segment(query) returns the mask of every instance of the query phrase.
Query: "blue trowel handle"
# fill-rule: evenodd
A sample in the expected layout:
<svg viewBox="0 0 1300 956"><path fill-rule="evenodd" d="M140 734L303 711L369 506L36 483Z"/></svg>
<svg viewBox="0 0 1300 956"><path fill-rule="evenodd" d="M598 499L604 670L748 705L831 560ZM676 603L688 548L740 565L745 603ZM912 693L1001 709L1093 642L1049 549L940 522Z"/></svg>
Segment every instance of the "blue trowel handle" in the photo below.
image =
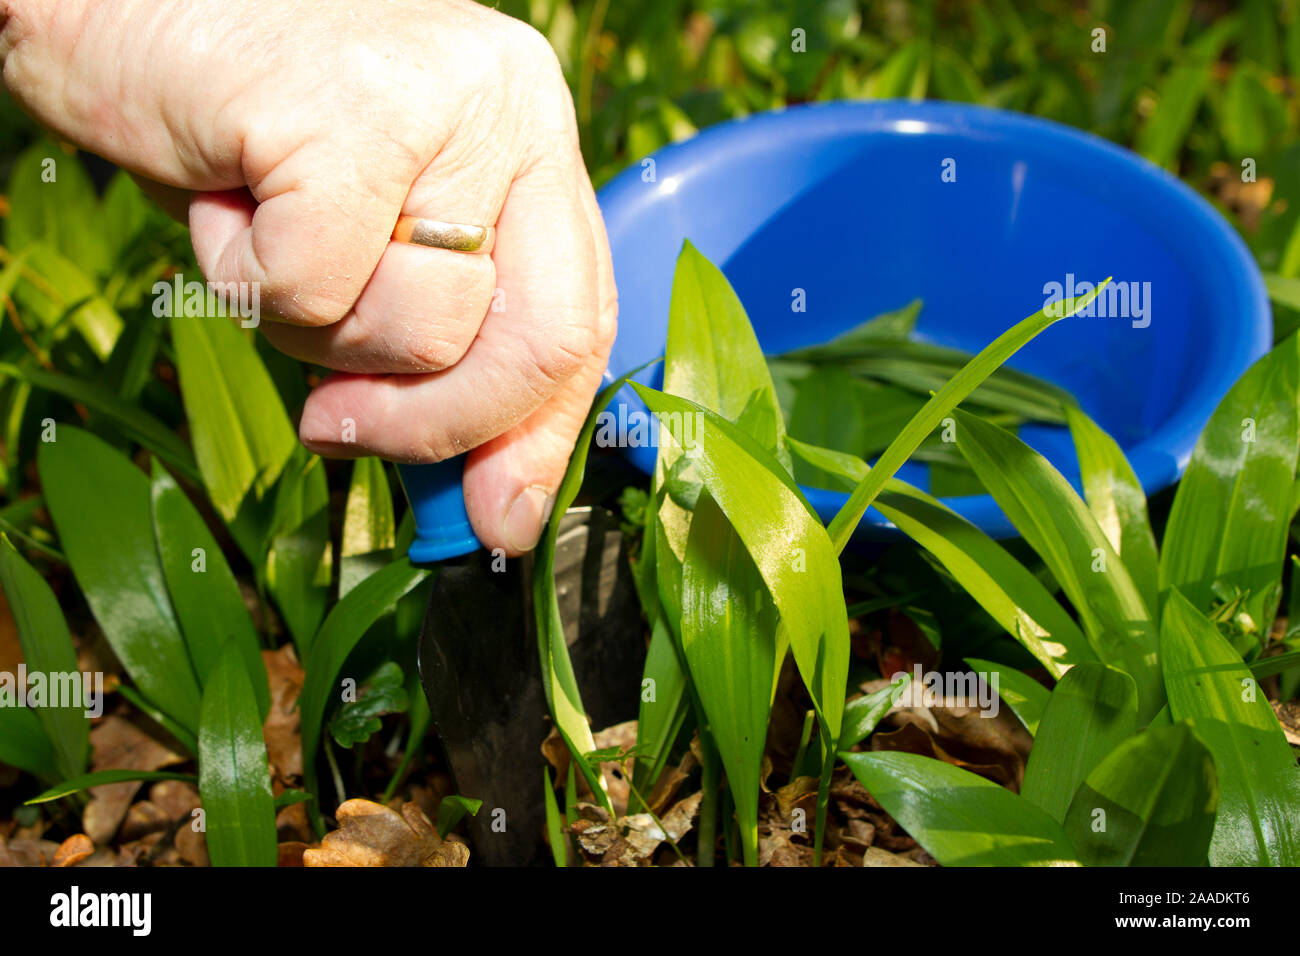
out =
<svg viewBox="0 0 1300 956"><path fill-rule="evenodd" d="M416 534L409 550L409 557L414 564L436 562L471 553L479 549L481 544L473 532L465 507L462 487L464 456L460 455L431 465L398 465L398 472L414 515Z"/></svg>

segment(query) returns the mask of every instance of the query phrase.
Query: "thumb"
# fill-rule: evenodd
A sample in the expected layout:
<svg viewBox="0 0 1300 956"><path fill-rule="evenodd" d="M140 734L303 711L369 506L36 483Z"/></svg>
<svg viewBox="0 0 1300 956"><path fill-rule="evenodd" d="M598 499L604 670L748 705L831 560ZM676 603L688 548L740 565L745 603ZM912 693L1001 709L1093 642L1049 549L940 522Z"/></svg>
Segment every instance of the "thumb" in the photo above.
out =
<svg viewBox="0 0 1300 956"><path fill-rule="evenodd" d="M583 169L576 172L578 203L594 246L597 292L594 348L578 372L552 397L516 427L468 453L463 483L467 510L482 543L489 548L501 547L512 557L534 548L555 503L555 496L568 465L577 438L604 375L617 327L618 302L608 241L592 187Z"/></svg>

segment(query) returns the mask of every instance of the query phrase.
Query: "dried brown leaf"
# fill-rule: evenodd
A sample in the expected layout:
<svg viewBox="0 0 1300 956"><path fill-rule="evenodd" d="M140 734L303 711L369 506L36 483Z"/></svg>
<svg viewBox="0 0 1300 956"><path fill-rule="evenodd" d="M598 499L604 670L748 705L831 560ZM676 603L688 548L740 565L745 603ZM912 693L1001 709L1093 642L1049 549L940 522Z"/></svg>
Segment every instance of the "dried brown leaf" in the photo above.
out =
<svg viewBox="0 0 1300 956"><path fill-rule="evenodd" d="M304 851L304 864L309 867L351 866L378 867L435 866L442 867L466 866L470 850L462 843L442 840L426 815L414 803L407 803L400 814L385 806L368 800L354 799L343 803L336 812L340 828L326 835L320 847Z"/></svg>
<svg viewBox="0 0 1300 956"><path fill-rule="evenodd" d="M183 758L128 719L115 715L104 718L90 733L93 771L116 769L151 771L182 762ZM84 831L95 844L109 844L126 815L133 799L141 784L137 782L122 782L93 788L89 791L91 798L83 812L82 821Z"/></svg>
<svg viewBox="0 0 1300 956"><path fill-rule="evenodd" d="M95 851L94 843L84 834L76 834L66 839L57 849L49 866L60 868L74 866L92 855Z"/></svg>

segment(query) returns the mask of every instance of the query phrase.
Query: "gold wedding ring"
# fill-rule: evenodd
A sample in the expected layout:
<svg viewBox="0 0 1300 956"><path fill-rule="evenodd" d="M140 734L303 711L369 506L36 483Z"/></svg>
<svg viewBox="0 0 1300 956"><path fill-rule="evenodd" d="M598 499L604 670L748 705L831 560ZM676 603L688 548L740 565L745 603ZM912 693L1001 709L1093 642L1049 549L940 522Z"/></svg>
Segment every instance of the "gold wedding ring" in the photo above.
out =
<svg viewBox="0 0 1300 956"><path fill-rule="evenodd" d="M474 254L488 254L492 251L495 240L495 228L490 226L479 226L453 223L404 215L399 218L391 236L395 241Z"/></svg>

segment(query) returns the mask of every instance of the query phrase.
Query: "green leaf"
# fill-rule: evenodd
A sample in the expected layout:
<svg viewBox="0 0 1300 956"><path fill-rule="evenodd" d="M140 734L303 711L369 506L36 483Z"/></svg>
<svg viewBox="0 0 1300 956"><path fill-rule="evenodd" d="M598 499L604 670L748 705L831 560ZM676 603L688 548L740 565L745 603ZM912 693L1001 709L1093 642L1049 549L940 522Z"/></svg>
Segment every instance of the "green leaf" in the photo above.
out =
<svg viewBox="0 0 1300 956"><path fill-rule="evenodd" d="M575 499L582 484L591 443L599 417L617 390L628 381L629 374L604 387L597 395L576 441L574 450L556 494L556 500L534 554L533 601L543 687L555 727L573 758L569 767L577 766L597 800L612 813L612 806L603 777L594 773L584 757L596 749L568 651L555 579L555 550L562 518Z"/></svg>
<svg viewBox="0 0 1300 956"><path fill-rule="evenodd" d="M91 709L91 702L83 699L91 674L82 675L64 616L52 590L41 575L18 553L6 536L0 534L0 580L14 623L29 677L28 691L33 689L30 682L32 675L43 675L47 695L60 686L70 693L75 686L78 700L72 707L53 707L54 700L47 698L35 711L45 735L52 745L54 769L59 777L73 777L84 772L89 751L87 710ZM14 749L30 751L24 759L43 769L39 744ZM0 705L13 708L18 702L11 700ZM14 687L14 694L24 694L24 688Z"/></svg>
<svg viewBox="0 0 1300 956"><path fill-rule="evenodd" d="M864 386L841 367L830 365L816 371L799 381L790 419L790 432L803 440L816 445L856 454L868 454L870 449L870 426L866 409L870 407L872 423L880 419L881 411L875 401L869 407L863 397ZM816 487L833 488L832 479L815 468L805 468L796 473L800 481ZM902 405L904 413L915 410L915 401Z"/></svg>
<svg viewBox="0 0 1300 956"><path fill-rule="evenodd" d="M783 659L787 640L817 713L824 752L829 755L840 737L848 671L849 641L839 562L826 531L794 482L785 466L738 426L692 402L632 383L639 396L663 420L678 416L681 423L695 415L693 457L702 482L742 539L782 617L775 660ZM819 861L833 760L825 759L819 789L814 858ZM672 441L672 429L666 425L660 430L661 440ZM660 596L665 596L664 577L660 576ZM662 568L664 552L656 551Z"/></svg>
<svg viewBox="0 0 1300 956"><path fill-rule="evenodd" d="M225 648L204 690L199 727L199 789L205 813L207 847L213 866L277 866L277 845L274 802L262 724L244 660L233 643Z"/></svg>
<svg viewBox="0 0 1300 956"><path fill-rule="evenodd" d="M637 740L638 754L634 766L634 782L640 793L649 794L666 763L689 710L689 696L686 692L687 680L664 615L660 612L655 617L643 672L643 687L653 687L653 695L642 693L638 711Z"/></svg>
<svg viewBox="0 0 1300 956"><path fill-rule="evenodd" d="M299 702L304 770L304 787L313 794L317 794L316 755L320 741L324 716L331 700L336 699L339 693L336 680L352 650L375 622L430 574L429 569L415 567L404 556L363 581L333 607L322 626L313 646L313 653L307 664ZM315 818L317 830L322 830L317 811Z"/></svg>
<svg viewBox="0 0 1300 956"><path fill-rule="evenodd" d="M1044 329L1086 307L1109 282L1108 278L1087 295L1057 302L1023 320L1002 334L974 357L929 400L882 454L868 475L853 492L827 529L837 552L842 552L858 523L888 481L926 438L954 408L997 368Z"/></svg>
<svg viewBox="0 0 1300 956"><path fill-rule="evenodd" d="M108 250L107 266L122 263L139 233L148 224L150 215L157 207L151 208L150 201L126 171L119 169L113 176L106 187L101 204L101 223L103 231L103 240Z"/></svg>
<svg viewBox="0 0 1300 956"><path fill-rule="evenodd" d="M908 341L914 331L923 300L915 299L902 308L882 313L836 336L830 340L807 351L815 351L818 355L880 343L895 343ZM800 355L804 350L796 350L792 355Z"/></svg>
<svg viewBox="0 0 1300 956"><path fill-rule="evenodd" d="M440 837L445 838L450 831L467 815L475 816L483 804L481 800L454 795L447 795L439 803L437 813L437 830Z"/></svg>
<svg viewBox="0 0 1300 956"><path fill-rule="evenodd" d="M555 865L562 868L568 866L568 843L564 827L564 819L559 808L553 782L551 778L549 768L543 767L544 788L543 797L545 806L547 839Z"/></svg>
<svg viewBox="0 0 1300 956"><path fill-rule="evenodd" d="M735 804L744 859L747 866L757 866L759 784L777 662L777 611L745 546L709 492L704 489L694 512L683 569L681 641L691 677L709 722L710 732L721 756Z"/></svg>
<svg viewBox="0 0 1300 956"><path fill-rule="evenodd" d="M957 444L986 488L1028 543L1050 569L1078 613L1098 658L1127 672L1137 683L1140 721L1147 722L1165 703L1157 659L1157 634L1142 597L1087 506L1048 461L1009 432L957 410Z"/></svg>
<svg viewBox="0 0 1300 956"><path fill-rule="evenodd" d="M205 687L228 642L233 644L244 663L261 717L265 720L270 704L269 686L258 637L235 578L221 550L196 508L170 475L154 461L151 495L153 528L157 550L166 583L200 686Z"/></svg>
<svg viewBox="0 0 1300 956"><path fill-rule="evenodd" d="M356 584L391 561L395 544L395 523L392 496L384 463L376 457L356 459L353 469L344 518L340 556L339 598L347 594Z"/></svg>
<svg viewBox="0 0 1300 956"><path fill-rule="evenodd" d="M297 445L275 489L275 499L266 564L266 586L274 598L304 662L309 658L317 631L326 612L332 565L332 553L329 538L329 489L321 459Z"/></svg>
<svg viewBox="0 0 1300 956"><path fill-rule="evenodd" d="M188 445L164 424L132 402L124 401L111 391L93 382L39 368L0 363L0 373L61 396L71 402L83 404L113 422L127 436L163 459L188 478L198 480L198 470Z"/></svg>
<svg viewBox="0 0 1300 956"><path fill-rule="evenodd" d="M1223 138L1230 154L1236 156L1257 156L1266 146L1269 138L1270 114L1275 108L1269 102L1271 94L1257 69L1252 64L1238 63L1233 69L1224 92L1224 101L1220 116Z"/></svg>
<svg viewBox="0 0 1300 956"><path fill-rule="evenodd" d="M61 774L56 766L56 755L52 744L43 727L40 719L33 710L8 706L0 707L0 762L27 772L46 782L57 780Z"/></svg>
<svg viewBox="0 0 1300 956"><path fill-rule="evenodd" d="M1213 624L1176 589L1167 593L1161 630L1161 658L1173 721L1191 720L1196 735L1211 751L1218 771L1219 805L1210 856L1212 866L1256 865L1300 865L1300 770L1274 713L1250 671Z"/></svg>
<svg viewBox="0 0 1300 956"><path fill-rule="evenodd" d="M670 305L664 368L664 391L698 403L737 425L761 445L775 452L785 467L791 466L783 443L784 421L777 399L774 382L743 307L724 275L687 240L677 260ZM678 631L681 572L691 515L680 499L683 487L693 496L699 477L680 472L691 463L678 463L682 451L673 442L660 442L652 493L658 506L653 526L657 541L659 590L671 630ZM675 495L662 495L667 488Z"/></svg>
<svg viewBox="0 0 1300 956"><path fill-rule="evenodd" d="M965 662L975 671L985 676L989 682L996 678L999 696L1012 710L1032 735L1037 735L1051 692L1037 681L1022 672L1003 664L976 658L965 658Z"/></svg>
<svg viewBox="0 0 1300 956"><path fill-rule="evenodd" d="M738 427L698 404L633 383L634 388L651 410L661 415L701 415L695 434L694 462L702 481L745 544L781 614L800 672L823 721L823 731L832 742L839 738L848 667L848 637L839 564L825 531L782 464ZM666 425L660 435L667 435L670 430Z"/></svg>
<svg viewBox="0 0 1300 956"><path fill-rule="evenodd" d="M368 740L370 736L382 728L380 717L387 714L406 712L408 704L403 671L397 663L387 660L375 670L357 690L356 699L342 704L329 724L331 735L343 748L351 748Z"/></svg>
<svg viewBox="0 0 1300 956"><path fill-rule="evenodd" d="M27 801L26 806L49 802L85 790L100 786L126 782L146 782L179 781L194 783L199 781L194 774L162 771L147 771L123 769L92 772L64 781Z"/></svg>
<svg viewBox="0 0 1300 956"><path fill-rule="evenodd" d="M1122 743L1092 770L1070 804L1065 820L1065 831L1085 864L1095 866L1204 866L1215 822L1218 788L1214 763L1210 753L1186 722L1167 727L1151 729Z"/></svg>
<svg viewBox="0 0 1300 956"><path fill-rule="evenodd" d="M862 785L942 866L1018 866L1074 864L1076 857L1059 824L1040 808L1006 789L960 768L927 757L899 752L844 753L840 755Z"/></svg>
<svg viewBox="0 0 1300 956"><path fill-rule="evenodd" d="M286 807L307 802L314 799L311 794L301 790L295 789L286 789L274 798L274 807L277 812Z"/></svg>
<svg viewBox="0 0 1300 956"><path fill-rule="evenodd" d="M198 727L200 690L180 628L167 595L167 587L153 536L149 479L125 457L93 435L69 425L59 425L56 441L41 444L38 455L38 468L45 497L67 559L95 617L119 660L143 693L172 718L191 731Z"/></svg>
<svg viewBox="0 0 1300 956"><path fill-rule="evenodd" d="M1160 571L1160 589L1177 588L1193 605L1206 612L1214 602L1216 584L1249 592L1244 606L1261 634L1267 634L1280 597L1281 574L1292 511L1291 496L1300 445L1297 399L1300 394L1300 340L1294 334L1253 365L1224 397L1200 437L1172 505L1162 547Z"/></svg>
<svg viewBox="0 0 1300 956"><path fill-rule="evenodd" d="M846 751L867 738L872 733L879 722L898 702L911 681L911 675L905 673L890 685L846 703L844 714L844 723L838 745L839 750Z"/></svg>
<svg viewBox="0 0 1300 956"><path fill-rule="evenodd" d="M1114 551L1120 558L1152 615L1158 611L1158 560L1155 540L1148 519L1145 494L1118 444L1078 407L1067 407L1066 415L1080 464L1084 496L1090 509Z"/></svg>
<svg viewBox="0 0 1300 956"><path fill-rule="evenodd" d="M235 324L225 318L176 315L170 321L182 396L191 430L195 456L213 505L228 523L233 522L246 496L260 500L272 486L297 446L296 436L273 384L255 349Z"/></svg>
<svg viewBox="0 0 1300 956"><path fill-rule="evenodd" d="M33 243L24 249L27 264L23 281L14 289L14 296L23 312L36 318L48 330L52 331L56 340L63 336L67 327L76 329L99 360L105 360L110 356L123 327L123 321L109 302L102 296L94 282L77 264L43 243Z"/></svg>
<svg viewBox="0 0 1300 956"><path fill-rule="evenodd" d="M875 501L875 507L909 537L928 550L997 623L1034 655L1054 677L1062 676L1073 663L1097 659L1091 645L1058 601L1029 570L984 532L930 496L898 480L889 479ZM850 488L863 481L871 470L862 460L788 439L788 443L799 459L811 461L828 474L840 476Z"/></svg>
<svg viewBox="0 0 1300 956"><path fill-rule="evenodd" d="M1274 273L1264 273L1265 285L1271 300L1275 303L1300 311L1300 278L1292 278Z"/></svg>
<svg viewBox="0 0 1300 956"><path fill-rule="evenodd" d="M1062 822L1079 785L1102 759L1137 730L1137 695L1133 679L1124 672L1096 661L1075 665L1059 681L1050 696L1043 714L1025 772L1020 795L1046 810L1057 822Z"/></svg>
<svg viewBox="0 0 1300 956"><path fill-rule="evenodd" d="M680 252L674 275L666 349L664 391L693 401L737 424L754 393L768 393L771 410L775 413L778 445L784 433L780 409L776 406L771 375L743 306L722 272L687 241Z"/></svg>
<svg viewBox="0 0 1300 956"><path fill-rule="evenodd" d="M48 138L41 138L22 153L14 163L6 191L9 207L5 228L5 242L15 253L41 241L90 273L103 273L109 265L109 249L105 241L94 186L77 156L68 154Z"/></svg>
<svg viewBox="0 0 1300 956"><path fill-rule="evenodd" d="M1177 160L1212 77L1213 71L1225 44L1237 31L1239 24L1235 17L1227 16L1219 19L1185 49L1156 87L1157 108L1138 133L1136 149L1150 161L1163 166L1171 166Z"/></svg>

